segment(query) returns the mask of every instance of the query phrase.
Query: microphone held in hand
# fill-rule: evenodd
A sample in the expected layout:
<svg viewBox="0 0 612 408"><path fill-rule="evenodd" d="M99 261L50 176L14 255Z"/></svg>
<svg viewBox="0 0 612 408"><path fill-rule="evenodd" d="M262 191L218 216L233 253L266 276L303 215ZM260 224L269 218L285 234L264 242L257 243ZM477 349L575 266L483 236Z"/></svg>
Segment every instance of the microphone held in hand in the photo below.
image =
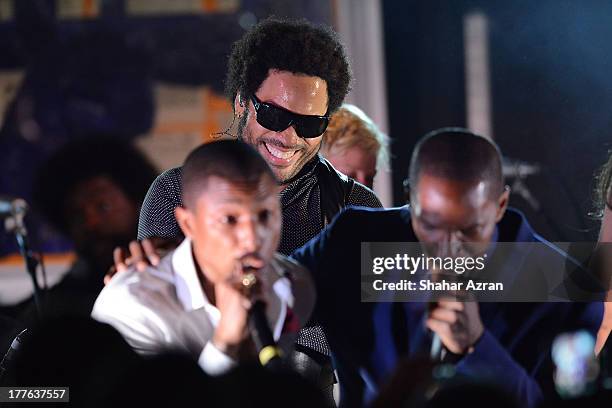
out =
<svg viewBox="0 0 612 408"><path fill-rule="evenodd" d="M278 370L282 368L281 350L276 344L266 316L266 305L264 301L260 300L254 300L249 312L248 321L249 330L257 351L261 365L274 370ZM248 273L242 277L243 290L247 296L253 298L254 289L259 282L254 273Z"/></svg>
<svg viewBox="0 0 612 408"><path fill-rule="evenodd" d="M281 350L276 344L271 330L268 323L265 311L266 306L263 301L259 300L254 302L249 313L249 328L258 353L260 363L265 367L273 369L278 369L282 368Z"/></svg>

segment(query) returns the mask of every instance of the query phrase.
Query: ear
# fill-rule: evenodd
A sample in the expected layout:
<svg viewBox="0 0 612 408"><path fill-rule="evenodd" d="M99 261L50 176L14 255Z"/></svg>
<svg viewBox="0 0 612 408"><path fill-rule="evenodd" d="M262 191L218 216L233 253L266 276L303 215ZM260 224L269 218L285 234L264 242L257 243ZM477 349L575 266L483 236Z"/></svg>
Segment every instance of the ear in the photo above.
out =
<svg viewBox="0 0 612 408"><path fill-rule="evenodd" d="M192 213L188 209L178 206L180 207L176 207L174 211L176 220L184 235L189 238L193 238L194 226L194 218Z"/></svg>
<svg viewBox="0 0 612 408"><path fill-rule="evenodd" d="M498 199L498 206L496 218L496 223L500 221L503 217L507 208L509 203L510 187L506 185L503 192Z"/></svg>
<svg viewBox="0 0 612 408"><path fill-rule="evenodd" d="M243 115L246 108L246 102L242 96L240 92L239 91L236 95L234 102L234 111L235 115L239 116Z"/></svg>

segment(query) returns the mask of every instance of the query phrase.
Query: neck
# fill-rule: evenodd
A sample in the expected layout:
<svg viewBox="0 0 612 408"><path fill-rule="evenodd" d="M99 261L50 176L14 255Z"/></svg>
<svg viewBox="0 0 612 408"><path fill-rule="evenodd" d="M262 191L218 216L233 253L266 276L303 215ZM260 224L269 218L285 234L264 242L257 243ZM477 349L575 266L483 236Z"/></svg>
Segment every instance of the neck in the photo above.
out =
<svg viewBox="0 0 612 408"><path fill-rule="evenodd" d="M312 170L315 165L320 161L320 156L317 154L311 159L302 166L302 167L295 175L281 183L280 182L281 192L285 189L293 182Z"/></svg>

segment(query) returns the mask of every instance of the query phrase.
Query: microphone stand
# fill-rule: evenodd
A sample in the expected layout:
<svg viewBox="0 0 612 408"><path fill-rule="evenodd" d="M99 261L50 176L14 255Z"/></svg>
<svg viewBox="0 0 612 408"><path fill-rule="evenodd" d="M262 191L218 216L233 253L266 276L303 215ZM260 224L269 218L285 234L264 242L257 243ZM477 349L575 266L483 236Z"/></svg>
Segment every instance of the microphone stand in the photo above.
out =
<svg viewBox="0 0 612 408"><path fill-rule="evenodd" d="M15 236L19 249L21 255L24 259L27 273L29 274L33 284L33 289L34 301L37 315L40 319L42 313L41 306L41 290L37 279L36 272L39 262L30 247L27 229L24 222L24 217L28 206L24 200L18 199L13 204L13 210L11 215L5 219L5 228L7 232L11 233Z"/></svg>

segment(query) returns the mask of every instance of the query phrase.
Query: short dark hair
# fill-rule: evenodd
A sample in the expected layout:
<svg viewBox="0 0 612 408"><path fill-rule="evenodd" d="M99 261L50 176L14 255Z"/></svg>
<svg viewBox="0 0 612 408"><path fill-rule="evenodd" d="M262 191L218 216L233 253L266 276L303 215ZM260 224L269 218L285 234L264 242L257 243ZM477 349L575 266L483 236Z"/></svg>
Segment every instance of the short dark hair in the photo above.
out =
<svg viewBox="0 0 612 408"><path fill-rule="evenodd" d="M340 106L349 90L351 75L350 65L344 49L336 33L326 26L315 25L305 20L293 20L268 18L255 25L239 40L233 44L229 61L225 87L227 96L233 102L238 92L247 101L259 88L268 75L270 69L323 78L327 82L328 104L328 114L335 112Z"/></svg>
<svg viewBox="0 0 612 408"><path fill-rule="evenodd" d="M602 217L606 206L612 210L612 151L610 151L607 162L603 165L596 176L595 199L595 217Z"/></svg>
<svg viewBox="0 0 612 408"><path fill-rule="evenodd" d="M201 145L190 153L185 162L182 169L182 183L183 201L186 208L193 206L198 196L204 189L210 177L215 176L234 183L255 187L264 175L268 175L272 181L277 182L274 174L266 162L254 148L243 142L236 140L220 140Z"/></svg>
<svg viewBox="0 0 612 408"><path fill-rule="evenodd" d="M429 133L418 142L413 152L409 173L410 186L414 188L418 182L418 178L423 172L434 176L470 184L485 181L489 184L491 196L498 196L503 190L503 179L501 154L497 145L489 139L475 134L466 129L460 128L442 128Z"/></svg>
<svg viewBox="0 0 612 408"><path fill-rule="evenodd" d="M121 189L131 201L140 206L157 172L149 160L129 142L120 137L100 136L92 136L86 138L70 141L57 150L39 169L33 187L33 204L40 212L55 228L64 233L68 233L68 220L65 213L67 203L74 190L79 184L100 176L106 176Z"/></svg>

